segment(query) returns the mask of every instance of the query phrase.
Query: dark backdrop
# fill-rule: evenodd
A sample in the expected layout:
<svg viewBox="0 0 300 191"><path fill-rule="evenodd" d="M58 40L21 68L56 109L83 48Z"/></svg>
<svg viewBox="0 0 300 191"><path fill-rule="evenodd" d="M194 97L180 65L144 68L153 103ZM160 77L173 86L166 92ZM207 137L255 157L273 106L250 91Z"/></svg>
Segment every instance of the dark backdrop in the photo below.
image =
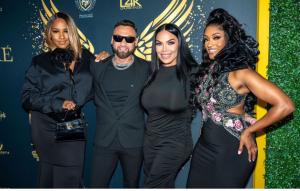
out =
<svg viewBox="0 0 300 191"><path fill-rule="evenodd" d="M110 43L113 26L117 21L125 18L133 20L141 33L145 28L172 3L185 3L186 7L192 6L192 10L185 22L188 26L192 26L191 30L187 32L187 37L194 56L199 62L201 57L201 38L204 21L211 9L221 7L227 9L230 13L237 17L240 22L244 24L248 33L254 36L256 35L256 0L215 0L211 1L197 0L190 0L182 1L172 0L100 0L88 1L95 4L89 11L88 7L80 7L76 6L76 2L81 2L81 0L35 0L23 1L1 0L0 5L0 86L1 90L0 97L0 188L27 188L36 186L37 178L37 158L31 144L30 131L30 126L28 122L28 116L21 107L20 98L20 93L24 78L24 73L31 61L31 57L41 52L43 24L41 19L41 15L46 15L45 7L52 11L56 8L61 11L69 13L74 19L78 27L84 35L91 43L91 51L98 52L102 50L106 50L111 51ZM92 102L84 108L89 124L89 136L86 156L85 183L89 185L92 141L95 125L95 109ZM181 188L185 187L189 164L186 164L179 174L176 182L176 186ZM119 166L111 182L111 186L118 188L122 187L122 174ZM193 137L195 141L199 135L200 129L200 115L198 114L192 125ZM121 6L128 6L122 10ZM175 11L168 16L176 13ZM182 25L183 30L186 31Z"/></svg>

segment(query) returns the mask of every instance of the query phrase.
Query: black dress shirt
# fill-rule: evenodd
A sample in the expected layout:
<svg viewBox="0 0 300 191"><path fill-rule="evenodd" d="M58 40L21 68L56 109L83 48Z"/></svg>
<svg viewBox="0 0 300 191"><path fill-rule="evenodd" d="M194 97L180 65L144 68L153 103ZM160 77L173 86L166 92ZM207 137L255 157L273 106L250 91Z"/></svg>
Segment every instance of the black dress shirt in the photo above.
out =
<svg viewBox="0 0 300 191"><path fill-rule="evenodd" d="M82 57L76 61L74 69L73 82L69 71L65 69L65 65L51 62L51 52L46 52L34 57L30 66L26 72L25 81L22 91L22 103L25 110L37 111L43 113L58 113L63 112L62 104L66 100L71 100L75 102L77 106L81 107L92 98L92 77L89 70L91 61L95 58L89 51L84 49L82 53Z"/></svg>

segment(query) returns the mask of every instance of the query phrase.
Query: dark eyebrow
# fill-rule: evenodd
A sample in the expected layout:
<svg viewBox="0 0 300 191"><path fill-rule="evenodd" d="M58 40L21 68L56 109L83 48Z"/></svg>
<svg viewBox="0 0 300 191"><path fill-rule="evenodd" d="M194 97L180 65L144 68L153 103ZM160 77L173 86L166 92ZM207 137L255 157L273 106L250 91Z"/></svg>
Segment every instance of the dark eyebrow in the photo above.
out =
<svg viewBox="0 0 300 191"><path fill-rule="evenodd" d="M177 39L172 38L174 39L170 39L167 41L172 41Z"/></svg>
<svg viewBox="0 0 300 191"><path fill-rule="evenodd" d="M216 35L220 35L222 34L218 32L213 34L212 35L212 36Z"/></svg>
<svg viewBox="0 0 300 191"><path fill-rule="evenodd" d="M177 40L174 38L167 40L167 42ZM160 41L156 39L155 41L162 42Z"/></svg>
<svg viewBox="0 0 300 191"><path fill-rule="evenodd" d="M55 27L51 27L51 29L55 29L59 30L60 28ZM68 29L66 26L64 29L63 27L63 30Z"/></svg>
<svg viewBox="0 0 300 191"><path fill-rule="evenodd" d="M221 36L221 33L215 33L211 35L212 37ZM209 38L208 35L203 35L203 39L208 38Z"/></svg>

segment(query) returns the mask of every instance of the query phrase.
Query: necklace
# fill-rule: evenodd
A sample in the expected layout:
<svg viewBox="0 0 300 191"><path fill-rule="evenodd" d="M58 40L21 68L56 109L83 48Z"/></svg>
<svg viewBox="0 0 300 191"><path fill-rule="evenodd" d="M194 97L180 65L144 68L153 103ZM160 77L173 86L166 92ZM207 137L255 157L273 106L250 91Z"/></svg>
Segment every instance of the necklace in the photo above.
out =
<svg viewBox="0 0 300 191"><path fill-rule="evenodd" d="M132 55L132 60L128 63L123 64L122 62L122 64L116 63L115 58L112 59L112 63L115 69L120 70L125 70L129 68L133 63L134 62L134 58Z"/></svg>

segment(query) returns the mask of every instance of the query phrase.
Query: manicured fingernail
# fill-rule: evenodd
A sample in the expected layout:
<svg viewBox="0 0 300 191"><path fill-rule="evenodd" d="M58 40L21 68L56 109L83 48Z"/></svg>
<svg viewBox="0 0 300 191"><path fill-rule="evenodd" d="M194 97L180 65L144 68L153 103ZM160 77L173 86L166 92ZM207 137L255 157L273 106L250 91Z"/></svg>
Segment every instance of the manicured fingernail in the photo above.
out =
<svg viewBox="0 0 300 191"><path fill-rule="evenodd" d="M240 149L238 152L238 155L242 154L241 153Z"/></svg>

